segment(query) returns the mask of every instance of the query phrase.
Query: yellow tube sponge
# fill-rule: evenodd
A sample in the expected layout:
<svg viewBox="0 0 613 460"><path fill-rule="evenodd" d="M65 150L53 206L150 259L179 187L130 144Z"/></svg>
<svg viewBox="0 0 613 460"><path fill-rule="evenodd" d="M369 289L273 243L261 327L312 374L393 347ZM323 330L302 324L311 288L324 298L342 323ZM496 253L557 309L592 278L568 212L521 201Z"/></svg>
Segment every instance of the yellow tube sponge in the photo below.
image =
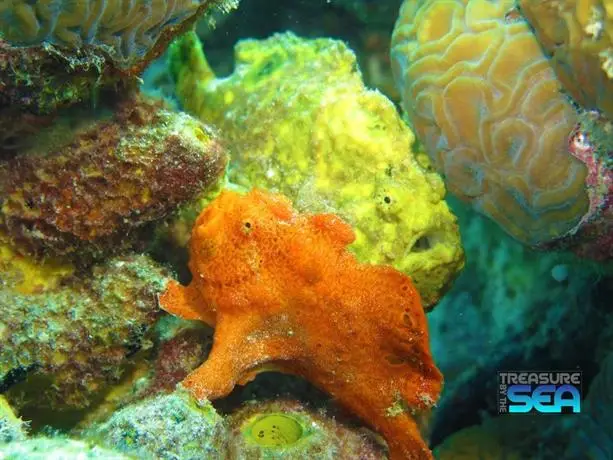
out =
<svg viewBox="0 0 613 460"><path fill-rule="evenodd" d="M568 139L578 120L574 109L564 96L556 75L527 24L515 13L513 0L492 1L482 0L405 0L392 39L392 54L394 73L401 90L403 105L416 132L452 192L472 203L475 208L497 221L508 233L525 243L536 245L558 238L573 229L588 210L589 200L585 189L586 167L568 152Z"/></svg>
<svg viewBox="0 0 613 460"><path fill-rule="evenodd" d="M376 264L389 264L412 277L427 308L432 308L463 264L463 255L456 220L444 200L445 190L441 178L429 167L426 157L416 148L414 136L401 119L392 103L381 94L365 87L357 67L355 55L341 42L329 39L305 40L289 33L276 35L266 40L246 40L237 44L235 72L226 78L216 78L206 62L196 35L186 35L170 48L170 68L176 80L179 99L186 110L219 127L231 151L231 160L228 175L231 183L245 189L256 187L287 195L299 210L314 213L330 212L339 215L356 229L357 239L351 248L360 261Z"/></svg>
<svg viewBox="0 0 613 460"><path fill-rule="evenodd" d="M609 119L613 118L613 0L552 0L548 1L536 0L520 0L521 12L534 28L536 36L547 54L551 56L551 61L558 77L564 87L578 103L587 108L600 110L606 114Z"/></svg>

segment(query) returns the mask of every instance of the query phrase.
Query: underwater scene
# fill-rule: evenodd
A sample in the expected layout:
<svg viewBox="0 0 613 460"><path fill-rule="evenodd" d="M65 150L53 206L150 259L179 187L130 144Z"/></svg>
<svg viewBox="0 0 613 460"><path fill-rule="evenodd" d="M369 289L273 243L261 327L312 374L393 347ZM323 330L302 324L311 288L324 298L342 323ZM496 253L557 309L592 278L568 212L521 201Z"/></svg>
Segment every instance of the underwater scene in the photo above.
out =
<svg viewBox="0 0 613 460"><path fill-rule="evenodd" d="M613 460L613 0L0 0L0 460L42 459L245 460L270 459Z"/></svg>

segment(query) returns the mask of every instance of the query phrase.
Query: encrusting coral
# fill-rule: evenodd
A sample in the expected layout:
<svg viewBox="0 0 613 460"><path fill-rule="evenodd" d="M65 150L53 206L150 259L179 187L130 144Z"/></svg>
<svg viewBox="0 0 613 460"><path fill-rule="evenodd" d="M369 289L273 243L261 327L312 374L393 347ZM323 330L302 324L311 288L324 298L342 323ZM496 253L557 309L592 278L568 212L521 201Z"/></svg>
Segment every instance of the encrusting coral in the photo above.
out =
<svg viewBox="0 0 613 460"><path fill-rule="evenodd" d="M587 167L568 153L568 139L578 120L576 112L563 93L561 85L528 25L514 11L514 0L491 2L485 0L425 1L405 0L392 39L395 76L403 95L403 105L415 130L440 172L444 174L450 190L496 221L509 233L524 243L535 245L561 237L574 228L588 211L589 201L585 186Z"/></svg>
<svg viewBox="0 0 613 460"><path fill-rule="evenodd" d="M24 422L14 414L5 397L0 394L0 444L24 440L26 436L26 423Z"/></svg>
<svg viewBox="0 0 613 460"><path fill-rule="evenodd" d="M94 425L102 423L118 410L149 398L171 393L182 380L205 360L209 353L213 342L213 330L202 322L186 321L171 315L161 316L147 335L153 343L123 375L121 381L104 394L104 398L94 407L89 408L87 412L79 421L75 428L76 431L88 430Z"/></svg>
<svg viewBox="0 0 613 460"><path fill-rule="evenodd" d="M57 264L26 260L20 262L17 255L6 247L2 247L0 263L2 270L0 276L0 343L0 388L18 409L34 404L37 416L49 408L56 410L80 409L89 406L113 383L119 379L131 356L139 350L148 346L147 334L158 316L156 296L163 291L168 279L164 270L144 255L126 255L110 259L84 272L58 271ZM33 281L37 289L23 289L24 275Z"/></svg>
<svg viewBox="0 0 613 460"><path fill-rule="evenodd" d="M116 451L105 449L99 446L86 442L59 437L38 437L16 442L0 445L0 458L7 459L18 459L37 460L60 459L99 460L134 460L134 457L126 456Z"/></svg>
<svg viewBox="0 0 613 460"><path fill-rule="evenodd" d="M227 433L223 418L219 415L208 401L197 402L186 392L180 390L167 395L163 395L130 405L114 413L107 421L93 427L82 434L86 438L96 443L137 458L148 459L174 460L227 459Z"/></svg>
<svg viewBox="0 0 613 460"><path fill-rule="evenodd" d="M584 163L588 169L588 174L585 181L585 188L588 194L590 202L589 211L581 220L564 238L547 243L542 247L565 248L570 248L577 254L594 260L603 261L613 259L613 124L597 111L585 111L580 114L579 123L570 135L568 142L568 149L570 154Z"/></svg>
<svg viewBox="0 0 613 460"><path fill-rule="evenodd" d="M409 277L388 266L360 264L346 248L355 238L352 228L333 214L300 215L293 210L289 201L282 196L254 190L245 196L226 190L204 210L195 224L190 245L190 269L194 277L187 288L172 281L160 299L161 308L186 319L197 319L215 326L214 345L208 360L181 383L200 399L215 399L227 395L235 385L252 379L258 372L274 369L299 375L325 391L385 437L392 458L432 458L416 423L426 416L438 400L443 378L431 359L425 315L418 294Z"/></svg>
<svg viewBox="0 0 613 460"><path fill-rule="evenodd" d="M0 3L0 118L15 125L11 130L24 129L23 123L12 109L43 115L52 114L59 109L81 102L95 106L98 101L117 89L135 88L138 84L138 76L153 59L161 54L176 35L186 30L199 17L219 10L228 11L238 5L238 0L183 0L175 2L162 0L153 2L144 0L128 1L81 0L37 1L7 0Z"/></svg>
<svg viewBox="0 0 613 460"><path fill-rule="evenodd" d="M82 55L55 53L53 48L32 48L14 47L2 39L0 35L0 105L0 116L3 120L3 124L12 122L17 126L22 125L14 114L17 110L30 114L49 115L62 108L67 107L79 102L90 102L95 103L106 88L113 89L135 87L135 80L124 78L119 74L111 71L105 71L107 64L105 59L86 53Z"/></svg>
<svg viewBox="0 0 613 460"><path fill-rule="evenodd" d="M246 190L257 187L283 194L292 200L297 210L309 212L331 212L346 220L356 231L356 239L350 248L361 262L389 264L411 277L420 293L425 309L431 309L440 298L464 263L456 220L444 201L445 190L442 180L429 166L426 156L416 147L414 136L401 119L392 103L378 92L369 90L364 86L353 52L342 42L329 39L306 40L287 32L264 40L243 40L235 47L236 63L234 72L226 78L215 78L195 34L186 34L169 48L169 66L177 82L177 94L184 108L204 121L218 126L232 156L228 174L229 182Z"/></svg>
<svg viewBox="0 0 613 460"><path fill-rule="evenodd" d="M77 128L69 128L62 135L62 125L58 120L51 129L40 132L36 143L28 149L21 150L12 158L0 164L0 229L23 248L37 254L69 254L81 251L96 254L125 247L138 235L138 230L149 222L166 217L179 205L190 200L203 190L214 184L223 173L227 155L209 128L189 115L174 113L139 97L121 99L105 116L76 121Z"/></svg>
<svg viewBox="0 0 613 460"><path fill-rule="evenodd" d="M75 272L75 268L70 262L59 259L47 259L43 261L39 261L27 256L21 255L10 242L10 239L0 230L0 278L4 287L9 287L16 292L20 294L33 294L40 293L57 288L61 283Z"/></svg>
<svg viewBox="0 0 613 460"><path fill-rule="evenodd" d="M209 401L195 401L188 392L179 388L172 393L161 395L122 407L104 420L72 435L137 458L179 459L183 460L212 459L245 460L268 459L304 459L308 458L352 460L357 458L365 460L382 460L386 458L382 443L376 441L373 433L357 425L339 421L323 410L315 411L296 401L280 400L261 402L251 401L225 418L218 414Z"/></svg>

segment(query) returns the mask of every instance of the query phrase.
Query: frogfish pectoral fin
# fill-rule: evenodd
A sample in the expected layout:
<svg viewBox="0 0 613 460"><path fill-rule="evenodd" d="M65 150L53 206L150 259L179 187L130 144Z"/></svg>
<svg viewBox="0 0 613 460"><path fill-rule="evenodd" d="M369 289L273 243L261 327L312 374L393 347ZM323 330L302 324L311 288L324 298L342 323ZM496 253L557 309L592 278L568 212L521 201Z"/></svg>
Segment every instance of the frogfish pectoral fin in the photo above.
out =
<svg viewBox="0 0 613 460"><path fill-rule="evenodd" d="M159 301L161 308L170 313L183 319L190 320L199 320L207 322L207 315L203 313L206 307L200 294L192 282L189 286L183 286L175 281L170 281L164 293L160 296Z"/></svg>

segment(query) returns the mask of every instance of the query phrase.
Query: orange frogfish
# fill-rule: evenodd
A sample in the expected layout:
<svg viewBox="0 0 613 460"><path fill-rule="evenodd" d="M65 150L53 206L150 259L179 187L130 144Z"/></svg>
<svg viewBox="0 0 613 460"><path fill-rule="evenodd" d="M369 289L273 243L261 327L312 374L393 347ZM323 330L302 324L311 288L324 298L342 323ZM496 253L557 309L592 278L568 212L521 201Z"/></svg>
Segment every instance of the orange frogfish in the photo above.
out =
<svg viewBox="0 0 613 460"><path fill-rule="evenodd" d="M331 395L342 405L384 436L392 459L427 459L433 457L420 433L416 418L427 415L438 399L442 385L442 375L433 362L429 348L426 318L418 294L409 277L391 267L361 264L346 248L355 239L351 227L332 214L305 215L297 213L285 197L254 190L245 196L226 190L204 210L195 223L190 242L190 269L194 278L186 288L173 281L159 300L163 309L182 318L201 320L215 327L214 344L208 360L181 382L198 399L216 399L229 394L237 383L245 383L261 371L273 369L301 376Z"/></svg>

